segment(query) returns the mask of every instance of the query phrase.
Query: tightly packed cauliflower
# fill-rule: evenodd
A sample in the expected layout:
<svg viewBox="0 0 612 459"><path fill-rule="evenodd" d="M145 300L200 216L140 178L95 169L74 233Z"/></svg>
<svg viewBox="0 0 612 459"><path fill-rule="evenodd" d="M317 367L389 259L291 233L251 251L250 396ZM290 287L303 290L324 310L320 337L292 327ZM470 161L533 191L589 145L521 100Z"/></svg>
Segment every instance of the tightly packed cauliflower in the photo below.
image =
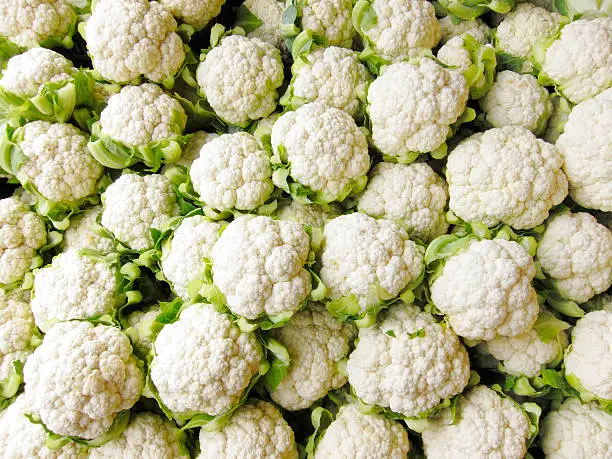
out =
<svg viewBox="0 0 612 459"><path fill-rule="evenodd" d="M352 0L306 0L302 2L297 2L300 8L301 20L301 25L303 30L310 30L319 35L325 38L329 46L338 46L350 48L352 43L355 32L351 22L352 4Z"/></svg>

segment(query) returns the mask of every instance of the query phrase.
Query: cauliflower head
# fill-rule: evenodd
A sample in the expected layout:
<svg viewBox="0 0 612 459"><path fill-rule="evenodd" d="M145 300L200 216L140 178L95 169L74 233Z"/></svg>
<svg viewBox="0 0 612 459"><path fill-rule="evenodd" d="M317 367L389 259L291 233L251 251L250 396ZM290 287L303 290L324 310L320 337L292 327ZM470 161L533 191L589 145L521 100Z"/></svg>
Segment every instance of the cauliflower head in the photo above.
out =
<svg viewBox="0 0 612 459"><path fill-rule="evenodd" d="M246 0L242 3L249 11L263 23L260 26L246 34L248 38L257 38L267 42L280 49L284 46L284 40L280 28L285 2L281 0Z"/></svg>
<svg viewBox="0 0 612 459"><path fill-rule="evenodd" d="M294 221L303 225L314 227L323 227L327 221L343 214L343 209L338 205L330 204L332 205L306 204L302 204L292 199L288 204L280 206L276 213L276 217L281 220Z"/></svg>
<svg viewBox="0 0 612 459"><path fill-rule="evenodd" d="M102 206L97 206L88 209L70 219L70 227L64 232L61 245L64 251L87 249L92 249L103 255L109 254L115 251L114 243L111 238L104 237L96 233L95 229L98 224L98 219L102 212Z"/></svg>
<svg viewBox="0 0 612 459"><path fill-rule="evenodd" d="M214 18L219 15L226 0L208 0L203 2L196 0L159 0L162 6L179 20L186 24L193 26L197 30L201 30Z"/></svg>
<svg viewBox="0 0 612 459"><path fill-rule="evenodd" d="M488 43L490 39L491 30L487 24L481 19L465 20L455 23L456 19L449 15L439 19L440 30L441 32L440 44L444 44L453 38L465 34L469 34L478 42L482 44Z"/></svg>
<svg viewBox="0 0 612 459"><path fill-rule="evenodd" d="M323 36L327 41L327 46L338 46L346 48L351 48L352 43L355 32L351 22L351 16L353 8L353 4L352 0L306 0L301 7L301 21L303 30L310 30L319 35Z"/></svg>

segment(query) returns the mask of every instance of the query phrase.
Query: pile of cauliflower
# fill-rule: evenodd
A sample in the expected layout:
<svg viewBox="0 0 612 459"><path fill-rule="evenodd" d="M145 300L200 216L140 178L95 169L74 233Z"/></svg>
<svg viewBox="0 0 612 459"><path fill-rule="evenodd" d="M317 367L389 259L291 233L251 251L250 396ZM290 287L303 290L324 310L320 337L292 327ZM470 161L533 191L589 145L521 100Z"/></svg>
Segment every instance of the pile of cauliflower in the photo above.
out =
<svg viewBox="0 0 612 459"><path fill-rule="evenodd" d="M52 458L417 459L612 458L612 23L610 2L571 0L357 0L0 0L0 458Z"/></svg>

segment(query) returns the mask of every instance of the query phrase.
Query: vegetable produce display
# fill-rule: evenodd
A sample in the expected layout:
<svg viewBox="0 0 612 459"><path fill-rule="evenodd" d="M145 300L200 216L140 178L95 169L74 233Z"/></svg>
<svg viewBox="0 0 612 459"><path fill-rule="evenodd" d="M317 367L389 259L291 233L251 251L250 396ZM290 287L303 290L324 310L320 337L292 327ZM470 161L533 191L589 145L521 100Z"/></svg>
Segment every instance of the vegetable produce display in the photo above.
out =
<svg viewBox="0 0 612 459"><path fill-rule="evenodd" d="M600 0L0 0L0 459L64 458L163 459L611 459L612 451L612 6Z"/></svg>

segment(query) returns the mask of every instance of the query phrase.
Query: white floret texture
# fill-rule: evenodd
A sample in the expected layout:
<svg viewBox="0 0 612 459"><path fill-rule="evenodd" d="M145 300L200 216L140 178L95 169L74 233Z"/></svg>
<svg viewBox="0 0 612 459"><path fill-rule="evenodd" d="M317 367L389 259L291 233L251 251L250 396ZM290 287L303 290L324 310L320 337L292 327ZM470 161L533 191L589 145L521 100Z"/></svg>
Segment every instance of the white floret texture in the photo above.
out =
<svg viewBox="0 0 612 459"><path fill-rule="evenodd" d="M212 49L198 67L196 73L197 83L217 115L229 124L244 125L250 121L265 117L272 113L276 107L278 98L278 89L283 82L284 77L280 51L272 45L257 38L251 38L235 35L222 38L221 44Z"/></svg>
<svg viewBox="0 0 612 459"><path fill-rule="evenodd" d="M109 254L115 251L114 243L110 238L102 236L96 233L95 229L98 225L98 219L102 212L102 206L97 206L88 209L70 219L70 226L63 234L61 245L64 251L87 249L92 249L103 255Z"/></svg>
<svg viewBox="0 0 612 459"><path fill-rule="evenodd" d="M257 38L267 42L278 48L282 48L284 41L280 29L282 16L285 5L285 1L275 0L246 0L242 3L250 12L262 22L260 26L246 35L251 38Z"/></svg>
<svg viewBox="0 0 612 459"><path fill-rule="evenodd" d="M180 214L174 190L168 179L160 175L141 176L134 174L124 174L107 188L102 195L104 207L100 223L107 229L112 232L117 239L135 250L144 250L151 246L153 242L150 232L151 228L161 229L171 218Z"/></svg>
<svg viewBox="0 0 612 459"><path fill-rule="evenodd" d="M507 336L516 336L529 330L536 321L539 311L536 292L530 284L536 273L533 260L527 251L518 243L501 239L489 240L471 241L465 250L447 259L441 275L434 280L430 288L432 301L441 312L447 315L449 323L458 335L473 340L481 339L488 340L493 339L496 335Z"/></svg>
<svg viewBox="0 0 612 459"><path fill-rule="evenodd" d="M584 207L612 212L612 150L610 146L612 142L612 89L608 89L595 97L585 101L575 106L569 115L562 134L558 138L556 145L564 161L563 168L569 182L569 193L573 200Z"/></svg>
<svg viewBox="0 0 612 459"><path fill-rule="evenodd" d="M427 163L415 163L408 165L380 162L371 171L369 181L364 191L357 199L358 210L375 218L383 218L396 221L399 225L404 227L411 237L427 242L447 232L448 226L445 217L445 209L448 199L448 192L446 183Z"/></svg>
<svg viewBox="0 0 612 459"><path fill-rule="evenodd" d="M324 37L327 41L328 46L338 46L347 48L351 48L352 43L355 32L351 20L352 9L353 5L352 0L306 0L301 8L301 16L302 28L305 30L311 30L315 33Z"/></svg>
<svg viewBox="0 0 612 459"><path fill-rule="evenodd" d="M479 385L458 398L456 408L457 422L448 421L448 408L439 416L429 420L428 426L422 433L425 455L431 459L455 459L459 458L482 459L496 458L513 459L522 459L526 452L526 441L529 435L529 422L527 417L511 399L503 397L487 387Z"/></svg>
<svg viewBox="0 0 612 459"><path fill-rule="evenodd" d="M554 285L561 295L570 300L582 303L587 301L597 294L604 292L612 285L612 233L604 226L598 223L596 219L590 214L583 212L573 214L569 212L557 215L548 221L546 229L537 247L537 255L544 273L553 280Z"/></svg>
<svg viewBox="0 0 612 459"><path fill-rule="evenodd" d="M371 295L380 287L392 298L397 296L412 282L417 280L423 271L423 250L414 242L409 239L407 232L394 222L383 219L378 220L358 212L334 218L325 225L320 258L321 267L320 276L328 290L327 294L329 298L336 299L354 294L364 312L371 306Z"/></svg>
<svg viewBox="0 0 612 459"><path fill-rule="evenodd" d="M29 208L17 198L11 197L0 200L0 283L9 284L19 281L30 269L37 255L36 251L46 243L47 235L45 224L41 217L29 210Z"/></svg>
<svg viewBox="0 0 612 459"><path fill-rule="evenodd" d="M200 430L199 438L200 442L200 453L197 459L214 459L221 458L232 459L257 458L298 459L298 452L293 431L277 408L268 402L260 401L252 401L240 407L233 415L227 424L219 430L214 431Z"/></svg>
<svg viewBox="0 0 612 459"><path fill-rule="evenodd" d="M431 59L423 59L418 63L402 62L388 66L382 75L370 85L367 96L368 110L372 125L372 141L383 154L393 157L400 157L412 152L431 152L442 145L451 131L450 127L463 113L468 99L469 89L463 76L458 72L443 67Z"/></svg>
<svg viewBox="0 0 612 459"><path fill-rule="evenodd" d="M339 388L347 382L347 377L340 370L341 362L346 358L350 348L350 342L355 334L355 327L351 324L343 323L332 316L321 304L311 303L307 308L297 313L286 326L273 330L273 336L288 348L290 363L287 374L270 394L272 399L282 407L292 411L308 408L316 401L327 395L330 390Z"/></svg>
<svg viewBox="0 0 612 459"><path fill-rule="evenodd" d="M242 216L232 221L225 229L213 247L211 253L213 272L213 281L223 294L232 312L248 319L256 319L265 315L270 316L293 313L300 307L311 291L310 275L304 267L307 261L310 248L310 239L303 227L297 222L274 220L269 217Z"/></svg>
<svg viewBox="0 0 612 459"><path fill-rule="evenodd" d="M474 135L463 141L449 154L446 173L450 198L449 207L459 217L468 222L480 222L490 227L501 222L518 229L532 228L544 222L551 208L561 203L567 194L567 180L562 170L563 160L558 150L552 145L537 138L526 128L518 126L507 126L502 128L494 128Z"/></svg>
<svg viewBox="0 0 612 459"><path fill-rule="evenodd" d="M417 416L437 406L444 400L461 393L467 384L470 376L470 367L467 352L456 334L447 326L436 322L429 313L421 311L418 307L398 302L383 313L376 325L359 330L358 342L347 363L348 380L356 395L367 404L382 406L409 417ZM420 331L424 336L413 336Z"/></svg>
<svg viewBox="0 0 612 459"><path fill-rule="evenodd" d="M465 20L455 23L453 16L446 16L439 19L440 30L441 32L440 44L444 44L454 37L461 36L465 34L470 34L478 43L485 44L489 41L491 31L488 25L483 20L478 18L473 20Z"/></svg>
<svg viewBox="0 0 612 459"><path fill-rule="evenodd" d="M212 306L204 304L195 304L182 311L178 321L165 326L159 333L154 342L154 357L151 363L150 376L162 402L174 413L185 416L190 416L199 413L218 415L227 412L239 401L251 380L258 371L263 356L261 346L255 334L243 332L225 315L214 310Z"/></svg>
<svg viewBox="0 0 612 459"><path fill-rule="evenodd" d="M406 458L410 449L410 442L405 429L397 422L386 418L380 414L367 414L360 411L356 404L342 406L336 418L326 430L317 445L314 455L314 459L332 459L375 458L401 459Z"/></svg>
<svg viewBox="0 0 612 459"><path fill-rule="evenodd" d="M439 49L436 56L438 60L447 65L456 67L458 71L465 72L472 64L472 58L469 50L464 45L464 37L463 35L457 36L450 39L443 45Z"/></svg>
<svg viewBox="0 0 612 459"><path fill-rule="evenodd" d="M177 24L171 13L158 2L145 0L102 0L97 2L91 16L86 23L85 30L88 52L95 68L103 78L120 83L126 83L143 76L150 81L161 82L175 75L183 63L185 56L182 40L177 33Z"/></svg>
<svg viewBox="0 0 612 459"><path fill-rule="evenodd" d="M196 30L200 30L206 26L212 19L218 16L226 0L208 0L204 1L192 0L160 0L160 4L168 11L174 15L177 19L186 24L193 26Z"/></svg>
<svg viewBox="0 0 612 459"><path fill-rule="evenodd" d="M25 363L28 357L34 350L32 343L36 331L34 325L34 320L30 306L30 292L19 289L15 289L9 292L1 288L0 293L0 381L9 377L13 372L13 363L17 361Z"/></svg>
<svg viewBox="0 0 612 459"><path fill-rule="evenodd" d="M289 204L281 206L275 215L281 220L295 221L303 225L314 227L323 227L327 221L332 219L344 213L340 205L332 205L306 204L301 204L292 199Z"/></svg>
<svg viewBox="0 0 612 459"><path fill-rule="evenodd" d="M48 429L57 434L92 439L105 434L110 428L118 413L131 408L140 397L144 383L144 379L141 362L133 356L129 338L116 327L101 325L95 326L88 322L73 321L60 323L52 327L45 336L42 345L35 350L24 366L24 376L26 400Z"/></svg>
<svg viewBox="0 0 612 459"><path fill-rule="evenodd" d="M350 190L356 186L356 182L364 180L370 165L367 139L350 115L338 109L328 107L321 103L314 102L303 106L294 111L286 113L279 117L272 129L271 141L274 151L290 165L289 174L293 180L316 193L317 200L325 203L344 199Z"/></svg>

